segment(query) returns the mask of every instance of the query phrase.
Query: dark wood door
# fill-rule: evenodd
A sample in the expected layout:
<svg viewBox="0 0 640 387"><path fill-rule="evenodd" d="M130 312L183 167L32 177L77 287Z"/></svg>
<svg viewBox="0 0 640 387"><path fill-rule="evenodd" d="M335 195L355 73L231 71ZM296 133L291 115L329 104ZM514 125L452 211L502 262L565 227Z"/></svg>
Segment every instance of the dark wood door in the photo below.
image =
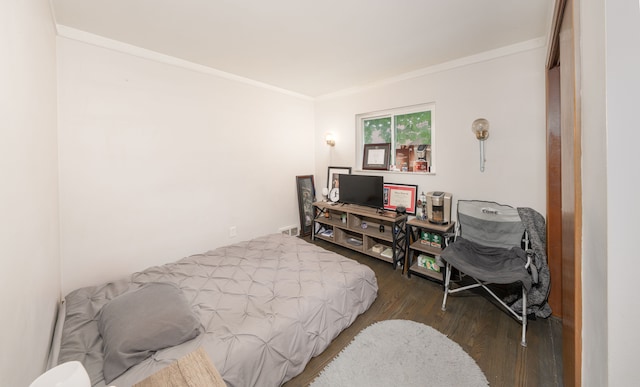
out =
<svg viewBox="0 0 640 387"><path fill-rule="evenodd" d="M563 370L565 386L581 386L582 283L581 278L582 203L581 178L581 137L579 83L580 76L579 47L576 43L578 34L575 27L574 19L579 0L558 1L554 21L552 45L548 62L547 83L547 153L548 240L550 268L552 272L552 288L556 288L550 296L550 304L557 309L554 313L560 316L563 322Z"/></svg>
<svg viewBox="0 0 640 387"><path fill-rule="evenodd" d="M561 143L560 80L560 65L547 70L547 228L548 232L547 239L547 246L548 262L551 274L551 282L549 298L549 304L555 317L562 318L562 207L562 194L561 155Z"/></svg>

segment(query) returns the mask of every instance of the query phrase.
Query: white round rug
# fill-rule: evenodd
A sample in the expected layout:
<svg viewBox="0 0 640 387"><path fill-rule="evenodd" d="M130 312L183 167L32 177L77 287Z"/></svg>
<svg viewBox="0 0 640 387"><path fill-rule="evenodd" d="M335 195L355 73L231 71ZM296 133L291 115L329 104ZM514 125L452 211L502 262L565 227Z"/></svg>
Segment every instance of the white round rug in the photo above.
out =
<svg viewBox="0 0 640 387"><path fill-rule="evenodd" d="M438 331L426 325L408 320L386 320L371 325L360 332L347 347L340 352L312 383L310 387L333 387L346 386L350 387L399 386L488 386L489 384L484 374L472 358L457 344Z"/></svg>

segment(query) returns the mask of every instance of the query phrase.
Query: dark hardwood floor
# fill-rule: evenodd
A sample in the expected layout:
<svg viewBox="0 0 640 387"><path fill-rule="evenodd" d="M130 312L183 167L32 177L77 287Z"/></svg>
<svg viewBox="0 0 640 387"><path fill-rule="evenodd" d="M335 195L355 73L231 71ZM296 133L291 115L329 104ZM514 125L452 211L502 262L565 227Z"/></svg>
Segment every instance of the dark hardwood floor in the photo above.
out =
<svg viewBox="0 0 640 387"><path fill-rule="evenodd" d="M485 374L492 387L509 386L562 386L562 357L561 322L556 318L529 320L527 334L527 348L520 346L521 324L506 312L494 305L484 293L479 291L465 292L450 296L447 302L447 310L443 313L441 306L443 293L441 284L413 275L409 278L393 268L389 263L322 241L314 241L316 245L348 257L371 267L376 274L379 288L378 297L369 310L358 317L353 324L341 333L324 352L312 359L301 374L284 384L284 387L307 386L334 357L363 329L375 322L391 319L407 319L423 323L438 330L460 345L476 362Z"/></svg>

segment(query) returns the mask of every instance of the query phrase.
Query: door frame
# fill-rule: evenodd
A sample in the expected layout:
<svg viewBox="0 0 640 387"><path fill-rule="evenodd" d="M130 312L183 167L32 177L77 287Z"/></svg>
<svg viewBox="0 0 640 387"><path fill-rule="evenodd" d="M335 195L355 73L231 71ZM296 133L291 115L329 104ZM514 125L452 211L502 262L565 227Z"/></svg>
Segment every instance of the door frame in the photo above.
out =
<svg viewBox="0 0 640 387"><path fill-rule="evenodd" d="M580 0L556 0L548 48L546 68L547 159L547 233L549 265L551 273L551 290L549 302L555 315L562 318L563 366L564 386L581 386L582 344L582 279L581 275L582 261L582 195L581 172L581 105L579 92L580 72L580 48L576 43L580 35L579 14ZM561 31L566 39L561 47ZM562 101L573 106L566 106L562 110Z"/></svg>

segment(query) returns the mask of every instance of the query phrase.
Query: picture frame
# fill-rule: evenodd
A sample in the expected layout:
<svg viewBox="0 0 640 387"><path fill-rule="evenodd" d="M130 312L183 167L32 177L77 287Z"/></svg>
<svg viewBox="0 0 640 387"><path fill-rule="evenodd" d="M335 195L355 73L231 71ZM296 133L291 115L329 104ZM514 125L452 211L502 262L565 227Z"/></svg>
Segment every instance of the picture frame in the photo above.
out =
<svg viewBox="0 0 640 387"><path fill-rule="evenodd" d="M383 199L384 209L387 210L395 211L398 206L405 206L407 214L415 215L417 207L417 197L418 185L405 184L383 183Z"/></svg>
<svg viewBox="0 0 640 387"><path fill-rule="evenodd" d="M328 166L327 183L327 188L329 191L333 188L338 188L338 175L343 174L351 175L352 167L348 167Z"/></svg>
<svg viewBox="0 0 640 387"><path fill-rule="evenodd" d="M300 236L306 236L311 234L313 225L314 215L313 203L315 200L315 192L314 179L313 175L302 175L300 176L296 176L296 182L298 201L300 221Z"/></svg>
<svg viewBox="0 0 640 387"><path fill-rule="evenodd" d="M377 144L364 144L363 163L363 170L389 170L389 160L390 156L391 144L389 143L381 143Z"/></svg>

